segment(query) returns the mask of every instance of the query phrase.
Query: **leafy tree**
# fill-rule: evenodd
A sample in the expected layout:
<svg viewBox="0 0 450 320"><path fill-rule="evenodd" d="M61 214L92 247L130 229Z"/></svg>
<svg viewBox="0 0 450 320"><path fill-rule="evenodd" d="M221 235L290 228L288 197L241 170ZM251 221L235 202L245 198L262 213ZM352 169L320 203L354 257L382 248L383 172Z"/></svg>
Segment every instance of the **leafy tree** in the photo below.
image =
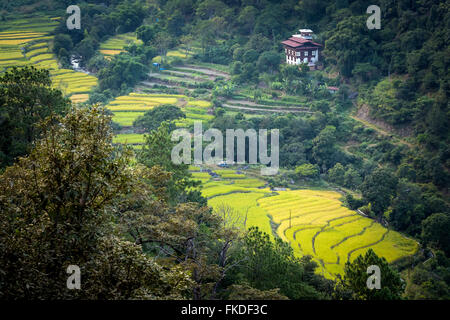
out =
<svg viewBox="0 0 450 320"><path fill-rule="evenodd" d="M257 66L260 71L267 71L271 73L278 70L281 60L280 55L278 52L272 51L266 51L260 55L257 61Z"/></svg>
<svg viewBox="0 0 450 320"><path fill-rule="evenodd" d="M450 218L448 214L442 213L435 213L430 216L422 221L422 238L425 242L430 244L438 248L443 250L447 255L450 255L450 237L449 233L450 223Z"/></svg>
<svg viewBox="0 0 450 320"><path fill-rule="evenodd" d="M346 197L346 202L349 206L350 209L355 210L362 206L364 203L362 199L358 199L354 198L351 194L347 194Z"/></svg>
<svg viewBox="0 0 450 320"><path fill-rule="evenodd" d="M90 58L94 56L96 48L98 47L98 44L93 38L87 37L75 46L74 51L82 57L82 63L87 63Z"/></svg>
<svg viewBox="0 0 450 320"><path fill-rule="evenodd" d="M259 290L272 290L276 288L280 289L280 294L284 295L290 299L322 299L326 298L330 288L331 282L318 275L314 272L317 267L316 263L312 261L310 256L305 256L300 259L294 256L293 251L290 245L277 238L272 241L268 235L258 230L258 227L251 227L248 232L244 240L244 246L239 256L238 261L242 261L238 273L242 273L246 281L250 286Z"/></svg>
<svg viewBox="0 0 450 320"><path fill-rule="evenodd" d="M412 271L409 276L409 280L405 290L406 297L411 300L446 300L450 299L450 279L448 275L450 274L450 259L446 257L442 251L437 251L435 257L427 258L426 263L419 263Z"/></svg>
<svg viewBox="0 0 450 320"><path fill-rule="evenodd" d="M356 63L355 67L353 68L352 73L354 76L358 77L360 81L367 81L373 78L377 73L377 68L368 63Z"/></svg>
<svg viewBox="0 0 450 320"><path fill-rule="evenodd" d="M202 20L197 22L197 27L195 28L196 32L195 32L197 37L200 41L201 47L204 54L205 54L206 50L207 47L215 44L215 39L214 30L215 26L211 20Z"/></svg>
<svg viewBox="0 0 450 320"><path fill-rule="evenodd" d="M25 155L34 140L40 135L41 129L37 124L52 113L59 114L64 114L68 109L70 105L70 101L64 97L60 91L51 87L50 73L46 70L39 70L33 67L15 68L15 67L0 76L0 121L1 125L0 134L0 168L11 164L16 157Z"/></svg>
<svg viewBox="0 0 450 320"><path fill-rule="evenodd" d="M138 245L144 245L147 251L162 257L166 264L175 265L189 274L189 279L193 284L186 288L189 297L197 300L202 299L213 299L218 297L222 281L233 266L230 262L229 253L240 237L240 228L232 223L225 212L217 212L213 214L208 207L192 203L186 203L171 205L168 201L170 196L167 191L171 184L171 173L165 171L158 165L139 172L143 178L137 185L139 192L126 199L122 203L119 215L123 232L130 235Z"/></svg>
<svg viewBox="0 0 450 320"><path fill-rule="evenodd" d="M295 168L295 173L301 178L314 178L312 179L318 178L319 174L319 170L317 166L317 165L312 164L308 163L305 163Z"/></svg>
<svg viewBox="0 0 450 320"><path fill-rule="evenodd" d="M333 182L340 185L344 185L344 180L345 170L341 163L336 163L335 166L328 171L328 178Z"/></svg>
<svg viewBox="0 0 450 320"><path fill-rule="evenodd" d="M332 167L331 166L335 160L333 158L336 151L335 143L336 141L336 127L329 125L322 129L321 131L313 140L313 154L314 158L322 169L323 170L327 168Z"/></svg>
<svg viewBox="0 0 450 320"><path fill-rule="evenodd" d="M288 298L280 293L278 288L264 291L253 288L248 285L231 285L227 291L229 292L228 299L231 300L288 300Z"/></svg>
<svg viewBox="0 0 450 320"><path fill-rule="evenodd" d="M353 168L352 166L348 166L348 167L344 175L344 186L351 189L355 190L356 189L361 185L362 181L361 175L360 175L358 171Z"/></svg>
<svg viewBox="0 0 450 320"><path fill-rule="evenodd" d="M404 289L404 285L398 273L390 267L385 258L377 256L373 250L369 249L365 255L360 255L352 262L347 262L345 266L343 279L339 281L338 286L343 286L336 292L341 292L347 290L351 293L351 299L362 300L395 300L400 299ZM369 289L367 285L367 280L370 275L367 272L368 267L373 265L374 266L378 266L380 270L380 278L381 289Z"/></svg>
<svg viewBox="0 0 450 320"><path fill-rule="evenodd" d="M145 25L143 25L136 29L136 34L138 39L142 40L144 43L145 44L152 42L155 38L157 31L155 27L156 26Z"/></svg>
<svg viewBox="0 0 450 320"><path fill-rule="evenodd" d="M59 53L61 49L64 49L69 52L70 51L73 49L73 44L72 40L70 36L65 34L58 34L54 37L53 42L53 50L55 53Z"/></svg>
<svg viewBox="0 0 450 320"><path fill-rule="evenodd" d="M146 131L156 130L160 126L162 122L167 121L169 122L169 131L175 130L175 126L171 120L173 120L186 117L185 113L178 107L174 105L163 105L154 108L148 111L143 115L138 117L133 123L134 128L142 129Z"/></svg>
<svg viewBox="0 0 450 320"><path fill-rule="evenodd" d="M246 51L245 50L242 57L243 61L245 64L250 63L254 63L258 60L259 54L255 49L250 49Z"/></svg>
<svg viewBox="0 0 450 320"><path fill-rule="evenodd" d="M200 18L205 19L210 19L214 17L215 16L221 16L227 8L227 7L222 1L216 0L204 0L199 3L199 4L197 8L196 13Z"/></svg>
<svg viewBox="0 0 450 320"><path fill-rule="evenodd" d="M250 5L243 8L239 14L236 21L237 21L239 28L243 34L251 34L254 28L258 12L256 8Z"/></svg>
<svg viewBox="0 0 450 320"><path fill-rule="evenodd" d="M351 16L337 23L337 25L330 35L325 44L325 50L328 56L335 57L339 64L342 75L347 77L351 76L354 67L356 62L362 62L361 59L366 59L376 52L376 42L372 40L365 23L366 17L364 16Z"/></svg>
<svg viewBox="0 0 450 320"><path fill-rule="evenodd" d="M388 207L390 205L391 201L395 194L398 181L396 177L389 171L385 169L381 168L377 168L366 178L361 186L361 190L363 197L365 201L371 203L371 207L373 211L380 220L384 212Z"/></svg>
<svg viewBox="0 0 450 320"><path fill-rule="evenodd" d="M99 81L99 86L101 90L108 90L106 89L119 90L124 86L127 87L133 87L137 83L145 78L148 71L148 68L140 58L125 54L122 53L114 57L106 68L100 70L98 75Z"/></svg>
<svg viewBox="0 0 450 320"><path fill-rule="evenodd" d="M137 27L141 25L147 11L144 7L142 2L138 1L133 2L129 1L121 2L116 6L116 8L109 14L118 27L118 32L123 33L135 31Z"/></svg>
<svg viewBox="0 0 450 320"><path fill-rule="evenodd" d="M171 152L176 143L172 141L169 131L169 124L165 121L157 129L150 132L145 138L145 143L137 156L138 161L149 168L156 166L160 166L164 171L169 172L171 176L167 185L167 189L170 203L185 202L189 201L191 194L186 188L197 186L199 182L195 182L190 179L191 174L188 170L188 164L174 164L171 158Z"/></svg>
<svg viewBox="0 0 450 320"><path fill-rule="evenodd" d="M175 37L180 37L183 33L183 28L185 24L185 19L183 15L181 14L180 10L174 10L167 19L166 22L166 28L169 34L170 34Z"/></svg>
<svg viewBox="0 0 450 320"><path fill-rule="evenodd" d="M0 236L0 299L116 299L181 297L182 292L189 283L187 275L180 271L162 268L142 252L141 247L124 240L117 238L114 226L111 222L117 198L130 192L134 183L132 173L128 168L129 154L120 152L111 142L110 117L106 116L104 109L94 107L81 109L73 108L65 117L51 116L42 123L42 138L35 141L34 147L28 156L20 159L14 166L7 168L0 178ZM82 290L70 290L66 287L67 275L66 270L69 265L80 266Z"/></svg>
<svg viewBox="0 0 450 320"><path fill-rule="evenodd" d="M419 235L421 228L421 222L425 217L424 202L422 198L421 190L415 185L402 180L400 180L397 186L396 196L392 202L392 210L389 216L390 221L395 228L399 230L403 230L412 235Z"/></svg>

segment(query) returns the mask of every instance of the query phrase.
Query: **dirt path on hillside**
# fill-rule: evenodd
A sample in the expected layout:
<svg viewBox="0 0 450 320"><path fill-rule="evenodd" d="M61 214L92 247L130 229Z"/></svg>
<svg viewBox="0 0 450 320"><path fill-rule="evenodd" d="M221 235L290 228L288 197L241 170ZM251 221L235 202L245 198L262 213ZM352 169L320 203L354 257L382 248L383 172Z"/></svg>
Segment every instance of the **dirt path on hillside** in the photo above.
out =
<svg viewBox="0 0 450 320"><path fill-rule="evenodd" d="M367 127L372 128L380 134L385 137L390 137L394 143L405 145L413 149L414 145L408 142L399 136L400 134L404 136L410 135L409 130L405 130L400 132L390 125L380 120L374 119L370 117L370 110L368 105L362 105L357 111L356 115L352 115L351 118L361 123Z"/></svg>
<svg viewBox="0 0 450 320"><path fill-rule="evenodd" d="M175 70L166 70L168 71L167 74L174 74L178 75L183 76L197 80L205 81L210 80L215 80L216 76L206 75L207 79L203 76L192 73L179 71Z"/></svg>
<svg viewBox="0 0 450 320"><path fill-rule="evenodd" d="M160 86L162 85L171 88L178 88L181 86L172 85L161 82L153 81L143 81L138 84L140 85L146 86L148 87L152 87L156 85Z"/></svg>
<svg viewBox="0 0 450 320"><path fill-rule="evenodd" d="M270 107L277 108L288 109L286 110L293 109L309 111L309 109L305 107L299 105L285 106L280 106L264 105L256 103L252 101L246 100L238 100L231 99L226 101L226 102L232 104L238 104L242 105L249 106L264 108Z"/></svg>
<svg viewBox="0 0 450 320"><path fill-rule="evenodd" d="M288 113L308 113L312 114L314 112L310 111L294 109L289 109L283 108L285 109L278 109L256 108L240 106L235 106L227 104L223 104L224 107L232 109L243 110L253 111L260 112L269 112Z"/></svg>
<svg viewBox="0 0 450 320"><path fill-rule="evenodd" d="M222 77L226 79L230 79L230 75L227 73L216 70L211 69L203 67L198 67L194 65L187 65L185 66L181 66L176 68L178 69L194 71L206 74L207 75L217 77Z"/></svg>

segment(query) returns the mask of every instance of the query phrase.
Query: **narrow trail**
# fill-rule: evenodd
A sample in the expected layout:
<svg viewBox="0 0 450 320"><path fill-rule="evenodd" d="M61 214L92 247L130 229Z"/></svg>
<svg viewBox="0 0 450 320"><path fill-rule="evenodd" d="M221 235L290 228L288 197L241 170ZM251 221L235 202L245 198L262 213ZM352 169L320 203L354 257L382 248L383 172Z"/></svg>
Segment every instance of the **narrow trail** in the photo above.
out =
<svg viewBox="0 0 450 320"><path fill-rule="evenodd" d="M179 75L198 80L214 80L215 78L216 77L212 76L207 75L202 77L202 76L197 74L186 72L179 71L175 70L167 70L165 73L170 75L171 74ZM207 79L204 78L206 77Z"/></svg>
<svg viewBox="0 0 450 320"><path fill-rule="evenodd" d="M223 106L226 108L242 110L256 111L259 112L270 112L289 113L307 113L312 114L315 112L303 110L289 109L276 109L270 108L272 109L264 108L256 108L240 106L235 106L224 103Z"/></svg>
<svg viewBox="0 0 450 320"><path fill-rule="evenodd" d="M183 66L177 67L177 69L195 71L201 73L203 73L210 76L221 77L222 77L228 80L229 78L230 80L230 75L227 73L220 71L211 69L204 67L200 67L193 65L187 65Z"/></svg>
<svg viewBox="0 0 450 320"><path fill-rule="evenodd" d="M360 108L354 101L353 105L358 109L355 115L351 115L350 117L355 120L361 123L365 126L371 128L376 131L383 136L391 137L394 144L401 144L409 147L413 149L414 145L408 142L399 136L394 132L385 128L379 127L381 126L375 122L377 121L369 117L369 105L362 105Z"/></svg>
<svg viewBox="0 0 450 320"><path fill-rule="evenodd" d="M240 105L257 107L266 108L270 107L275 108L289 109L298 110L302 110L309 111L309 108L301 106L302 105L283 105L275 106L269 105L259 104L255 102L247 100L240 100L230 99L225 102L232 104L236 104Z"/></svg>
<svg viewBox="0 0 450 320"><path fill-rule="evenodd" d="M145 87L152 87L156 85L161 86L165 86L169 88L179 88L181 87L177 85L173 85L165 83L161 81L143 81L138 84Z"/></svg>

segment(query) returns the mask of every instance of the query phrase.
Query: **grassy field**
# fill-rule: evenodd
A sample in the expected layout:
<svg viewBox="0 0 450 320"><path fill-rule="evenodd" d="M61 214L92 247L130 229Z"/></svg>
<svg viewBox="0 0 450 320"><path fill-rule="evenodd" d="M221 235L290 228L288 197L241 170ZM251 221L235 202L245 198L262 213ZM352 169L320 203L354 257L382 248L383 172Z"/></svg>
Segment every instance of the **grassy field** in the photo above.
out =
<svg viewBox="0 0 450 320"><path fill-rule="evenodd" d="M49 68L54 87L59 89L75 103L80 103L88 100L88 94L97 83L96 77L79 72L67 69L61 69L55 56L50 50L49 45L53 37L49 33L54 30L58 23L58 18L42 16L23 19L19 19L3 22L0 28L0 73L14 66L21 66L32 65L38 68Z"/></svg>

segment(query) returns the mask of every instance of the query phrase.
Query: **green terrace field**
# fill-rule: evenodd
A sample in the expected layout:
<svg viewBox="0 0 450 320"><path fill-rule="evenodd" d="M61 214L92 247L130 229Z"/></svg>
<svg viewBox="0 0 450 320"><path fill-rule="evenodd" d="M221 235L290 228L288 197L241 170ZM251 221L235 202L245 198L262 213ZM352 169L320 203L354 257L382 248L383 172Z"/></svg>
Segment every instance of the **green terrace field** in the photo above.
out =
<svg viewBox="0 0 450 320"><path fill-rule="evenodd" d="M178 65L170 67L170 69L154 70L149 75L149 80L141 83L141 89L153 88L155 86L161 86L181 88L188 90L192 90L200 87L205 88L210 91L214 81L230 79L230 75L226 72L220 70L225 70L224 66L195 62L195 64L185 64L181 66Z"/></svg>
<svg viewBox="0 0 450 320"><path fill-rule="evenodd" d="M124 49L128 44L133 43L141 43L142 41L137 39L135 33L126 33L111 37L105 41L100 44L100 53L107 57L112 56L124 51Z"/></svg>
<svg viewBox="0 0 450 320"><path fill-rule="evenodd" d="M44 68L49 69L54 86L59 89L75 103L87 101L90 90L97 84L97 77L69 69L60 69L56 58L49 48L49 43L53 37L49 34L58 24L58 18L44 17L39 18L19 19L2 23L0 34L0 73L14 66L21 66L32 65L38 68Z"/></svg>
<svg viewBox="0 0 450 320"><path fill-rule="evenodd" d="M389 263L406 256L413 255L418 249L417 242L405 237L399 233L388 229L371 219L360 215L344 207L340 199L342 195L334 191L306 190L290 190L273 192L265 186L264 181L256 177L254 173L250 176L244 172L237 172L231 169L212 169L219 176L214 178L207 172L199 172L197 168L192 167L191 171L194 177L202 182L202 194L208 198L208 204L216 209L224 205L229 205L241 214L245 221L245 229L255 225L273 237L276 236L290 243L297 256L310 255L319 265L318 272L331 279L335 278L337 274L343 274L344 266L347 261L353 261L358 255L363 254L371 247L378 255L386 258Z"/></svg>
<svg viewBox="0 0 450 320"><path fill-rule="evenodd" d="M193 56L193 55L201 50L199 47L194 46L186 50L186 48L183 44L176 49L172 50L169 50L164 58L165 63L166 62L170 62L177 58L183 60L183 59L187 59ZM153 62L161 63L164 59L160 56L157 56L153 58Z"/></svg>
<svg viewBox="0 0 450 320"><path fill-rule="evenodd" d="M178 127L187 127L197 120L208 121L214 117L207 113L212 103L202 100L195 100L187 96L178 94L156 94L130 93L129 95L117 97L106 106L109 110L113 112L113 121L124 127L128 127L132 126L133 122L138 116L142 115L147 111L157 106L171 104L179 106L186 113L186 118L178 120L175 122ZM143 134L127 133L116 135L114 142L117 143L141 144L143 141Z"/></svg>

